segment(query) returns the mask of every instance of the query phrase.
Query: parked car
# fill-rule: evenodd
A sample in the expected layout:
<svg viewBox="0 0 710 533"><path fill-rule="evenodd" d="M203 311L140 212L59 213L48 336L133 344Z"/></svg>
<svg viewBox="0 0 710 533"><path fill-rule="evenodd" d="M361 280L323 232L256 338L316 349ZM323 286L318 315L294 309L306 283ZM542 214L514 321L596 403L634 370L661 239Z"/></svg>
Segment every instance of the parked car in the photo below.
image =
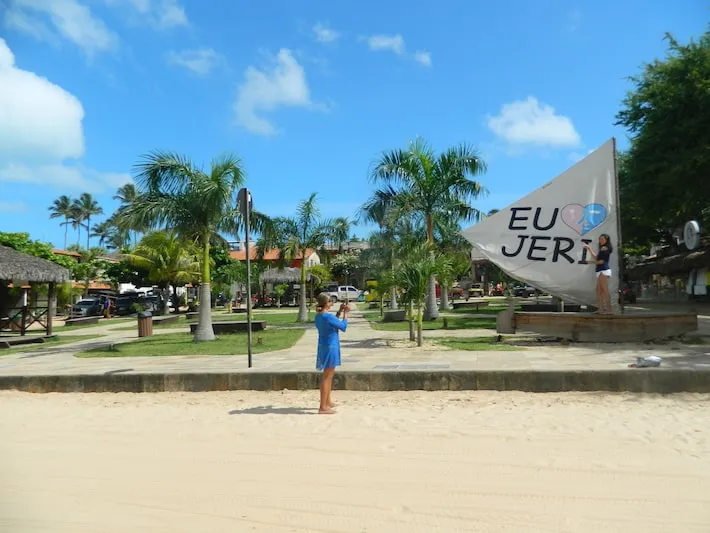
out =
<svg viewBox="0 0 710 533"><path fill-rule="evenodd" d="M478 283L474 283L468 290L468 297L473 298L481 298L485 296L484 290L482 284Z"/></svg>
<svg viewBox="0 0 710 533"><path fill-rule="evenodd" d="M328 292L331 298L331 301L335 302L340 301L357 301L360 297L361 291L356 288L352 286L338 286L337 290Z"/></svg>
<svg viewBox="0 0 710 533"><path fill-rule="evenodd" d="M536 293L536 289L534 287L527 285L517 285L513 287L513 295L516 297L528 298Z"/></svg>
<svg viewBox="0 0 710 533"><path fill-rule="evenodd" d="M137 295L134 296L130 295L128 296L120 296L115 299L115 303L114 314L119 315L128 315L133 313L134 311L133 305L139 300Z"/></svg>
<svg viewBox="0 0 710 533"><path fill-rule="evenodd" d="M102 307L100 299L83 299L73 305L71 311L71 318L77 318L95 316L100 316L102 313Z"/></svg>

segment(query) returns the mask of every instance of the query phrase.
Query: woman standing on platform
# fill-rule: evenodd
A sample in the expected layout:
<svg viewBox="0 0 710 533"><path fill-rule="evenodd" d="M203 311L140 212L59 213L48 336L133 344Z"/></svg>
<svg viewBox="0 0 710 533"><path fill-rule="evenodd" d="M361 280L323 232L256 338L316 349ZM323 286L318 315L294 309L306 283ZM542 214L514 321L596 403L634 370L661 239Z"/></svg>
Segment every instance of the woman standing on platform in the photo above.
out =
<svg viewBox="0 0 710 533"><path fill-rule="evenodd" d="M612 314L611 300L609 290L609 280L612 275L612 271L610 267L610 254L614 251L608 234L602 234L599 238L599 247L596 254L589 245L585 244L584 246L594 258L594 261L588 261L589 264L594 264L596 273L596 292L598 307L598 313L603 314Z"/></svg>
<svg viewBox="0 0 710 533"><path fill-rule="evenodd" d="M342 304L336 317L328 312L332 305L330 296L324 292L317 296L317 314L315 318L315 324L319 335L317 353L316 369L323 372L320 387L320 399L319 414L334 414L334 405L331 399L332 384L335 368L341 364L340 353L339 331L345 332L347 328L347 319L350 310L348 304ZM343 319L338 319L342 313Z"/></svg>

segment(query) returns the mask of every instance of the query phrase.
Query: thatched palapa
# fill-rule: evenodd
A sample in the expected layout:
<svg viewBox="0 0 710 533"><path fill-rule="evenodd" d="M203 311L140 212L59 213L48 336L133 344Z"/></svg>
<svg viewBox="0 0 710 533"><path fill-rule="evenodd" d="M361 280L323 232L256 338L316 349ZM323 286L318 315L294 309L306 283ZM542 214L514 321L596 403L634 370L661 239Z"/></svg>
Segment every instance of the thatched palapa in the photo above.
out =
<svg viewBox="0 0 710 533"><path fill-rule="evenodd" d="M72 276L70 271L52 262L36 257L19 252L11 248L0 245L0 280L10 281L17 280L39 283L61 283L70 281Z"/></svg>
<svg viewBox="0 0 710 533"><path fill-rule="evenodd" d="M270 283L274 284L283 283L300 283L301 279L301 272L300 268L288 267L283 269L273 268L264 270L260 276L261 283ZM308 281L314 280L320 283L320 279L316 276L307 272L306 277Z"/></svg>

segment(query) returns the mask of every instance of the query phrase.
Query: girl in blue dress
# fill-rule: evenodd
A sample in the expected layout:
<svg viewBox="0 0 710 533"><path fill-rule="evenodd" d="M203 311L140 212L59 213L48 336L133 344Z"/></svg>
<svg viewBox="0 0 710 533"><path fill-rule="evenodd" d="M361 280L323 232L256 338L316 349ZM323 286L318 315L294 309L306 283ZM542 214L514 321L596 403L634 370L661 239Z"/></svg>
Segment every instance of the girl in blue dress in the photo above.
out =
<svg viewBox="0 0 710 533"><path fill-rule="evenodd" d="M340 354L339 331L346 332L348 315L350 310L348 304L342 304L336 317L328 312L332 305L330 296L324 292L317 296L317 313L315 317L315 324L319 335L317 353L316 369L323 372L320 387L320 401L319 414L334 414L334 405L331 399L332 384L335 368L341 364ZM342 313L343 319L338 319Z"/></svg>

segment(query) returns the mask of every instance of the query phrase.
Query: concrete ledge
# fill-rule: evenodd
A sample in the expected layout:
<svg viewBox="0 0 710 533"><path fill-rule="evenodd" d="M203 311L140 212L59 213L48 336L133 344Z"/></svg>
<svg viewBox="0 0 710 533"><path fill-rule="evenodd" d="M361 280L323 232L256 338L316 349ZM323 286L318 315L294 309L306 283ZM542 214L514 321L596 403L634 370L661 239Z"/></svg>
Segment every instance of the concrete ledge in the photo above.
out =
<svg viewBox="0 0 710 533"><path fill-rule="evenodd" d="M651 393L710 393L710 370L648 369L598 371L462 371L336 372L334 388L338 390L371 391L395 391L418 390L434 391L451 390L485 390L539 392L593 391ZM239 390L304 390L317 389L320 377L318 372L245 372L240 373L118 374L35 376L0 376L0 390L16 390L35 393L64 392L193 392Z"/></svg>

